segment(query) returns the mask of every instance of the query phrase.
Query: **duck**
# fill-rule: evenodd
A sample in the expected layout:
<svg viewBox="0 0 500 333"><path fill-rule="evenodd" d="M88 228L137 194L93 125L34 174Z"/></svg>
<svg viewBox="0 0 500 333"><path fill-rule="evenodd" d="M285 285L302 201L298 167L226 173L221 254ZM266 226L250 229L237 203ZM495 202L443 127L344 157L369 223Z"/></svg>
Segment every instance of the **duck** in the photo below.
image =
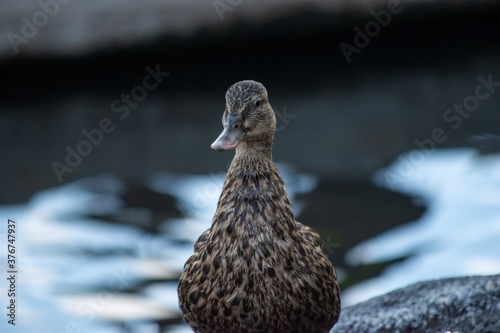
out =
<svg viewBox="0 0 500 333"><path fill-rule="evenodd" d="M272 149L276 127L276 116L269 102L267 90L261 83L249 80L234 83L225 94L226 103L222 118L223 130L210 147L217 151L235 150L234 157L229 167L212 221L211 227L199 236L194 246L194 254L186 261L178 286L178 299L182 317L194 332L212 333L219 332L306 332L319 333L328 332L338 320L340 313L340 292L335 269L326 255L319 235L311 228L295 220L284 181L272 159Z"/></svg>

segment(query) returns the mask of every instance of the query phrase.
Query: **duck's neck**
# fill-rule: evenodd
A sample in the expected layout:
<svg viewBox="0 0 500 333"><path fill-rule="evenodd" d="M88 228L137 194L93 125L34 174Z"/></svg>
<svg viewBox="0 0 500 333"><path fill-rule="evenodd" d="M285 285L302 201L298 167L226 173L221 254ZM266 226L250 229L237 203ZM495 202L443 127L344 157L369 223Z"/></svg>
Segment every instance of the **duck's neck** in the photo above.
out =
<svg viewBox="0 0 500 333"><path fill-rule="evenodd" d="M263 149L255 147L238 147L227 173L224 189L227 185L227 180L242 181L247 188L250 185L260 185L259 179L267 178L274 178L274 182L281 186L285 186L283 181L272 159L271 149Z"/></svg>
<svg viewBox="0 0 500 333"><path fill-rule="evenodd" d="M292 233L296 228L293 214L290 205L290 201L286 193L285 184L271 158L271 150L252 149L244 146L238 148L227 174L213 222L213 227L222 230L229 230L241 235L264 234L273 235L279 237Z"/></svg>
<svg viewBox="0 0 500 333"><path fill-rule="evenodd" d="M259 142L244 142L246 141L241 142L236 149L235 157L233 161L240 158L249 158L264 159L268 159L272 161L272 153L271 153L273 141L272 136L266 140Z"/></svg>

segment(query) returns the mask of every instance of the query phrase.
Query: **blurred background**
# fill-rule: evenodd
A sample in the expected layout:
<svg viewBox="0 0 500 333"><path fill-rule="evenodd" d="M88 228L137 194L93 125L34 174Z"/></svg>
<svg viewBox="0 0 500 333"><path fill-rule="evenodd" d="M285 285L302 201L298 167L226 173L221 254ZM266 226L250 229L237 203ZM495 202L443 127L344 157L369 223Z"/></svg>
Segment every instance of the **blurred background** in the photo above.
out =
<svg viewBox="0 0 500 333"><path fill-rule="evenodd" d="M250 78L265 84L279 123L272 154L285 180L297 219L317 229L340 277L344 307L417 281L442 277L500 273L500 21L500 7L496 1L271 1L222 0L160 1L11 0L0 3L0 67L2 96L0 100L0 249L6 251L8 219L16 221L17 309L16 326L9 325L2 312L1 332L189 332L177 310L176 282L198 236L209 227L232 152L217 153L208 148L220 132L225 90L235 82ZM8 303L6 279L0 285L3 310ZM1 271L8 271L5 252Z"/></svg>

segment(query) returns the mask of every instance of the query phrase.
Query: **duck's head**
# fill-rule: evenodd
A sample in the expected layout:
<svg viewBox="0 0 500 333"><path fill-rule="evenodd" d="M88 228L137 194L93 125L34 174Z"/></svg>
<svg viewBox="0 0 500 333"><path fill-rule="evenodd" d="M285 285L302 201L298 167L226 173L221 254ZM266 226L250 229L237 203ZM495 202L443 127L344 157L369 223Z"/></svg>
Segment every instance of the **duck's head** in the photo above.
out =
<svg viewBox="0 0 500 333"><path fill-rule="evenodd" d="M274 112L269 104L267 92L264 86L260 83L250 80L238 82L231 86L226 93L226 107L222 118L223 130L219 137L212 143L211 148L218 151L222 151L230 149L234 149L241 145L250 146L259 149L271 149L273 139L276 128L276 120Z"/></svg>

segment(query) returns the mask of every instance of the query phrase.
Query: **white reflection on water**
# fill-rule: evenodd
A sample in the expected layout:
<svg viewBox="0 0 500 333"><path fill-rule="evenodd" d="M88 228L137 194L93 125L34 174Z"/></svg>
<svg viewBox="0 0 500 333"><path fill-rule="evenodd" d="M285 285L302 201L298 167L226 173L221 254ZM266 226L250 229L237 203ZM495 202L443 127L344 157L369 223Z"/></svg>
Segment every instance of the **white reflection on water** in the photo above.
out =
<svg viewBox="0 0 500 333"><path fill-rule="evenodd" d="M500 155L477 155L473 149L437 150L417 163L408 166L410 153L404 155L386 170L379 171L374 181L382 187L390 187L386 180L390 179L396 191L419 197L427 203L428 209L419 220L390 230L360 244L349 251L346 258L351 265L381 262L410 255L409 259L390 266L378 277L358 284L346 290L343 295L344 305L356 303L418 281L446 277L473 275L484 275L500 273ZM389 178L393 175L404 175L404 177Z"/></svg>

